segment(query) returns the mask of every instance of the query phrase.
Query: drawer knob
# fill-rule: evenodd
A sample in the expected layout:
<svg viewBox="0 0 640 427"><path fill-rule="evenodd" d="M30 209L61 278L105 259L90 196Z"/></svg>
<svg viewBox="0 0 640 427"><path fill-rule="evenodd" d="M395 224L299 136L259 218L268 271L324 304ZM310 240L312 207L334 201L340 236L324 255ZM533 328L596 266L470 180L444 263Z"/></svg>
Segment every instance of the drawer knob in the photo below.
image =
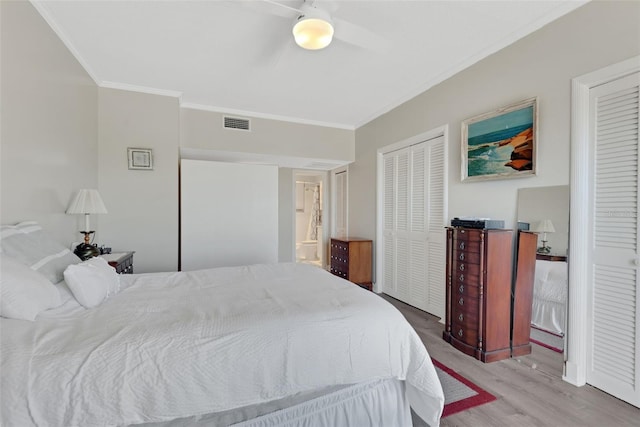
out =
<svg viewBox="0 0 640 427"><path fill-rule="evenodd" d="M464 271L465 270L465 266L464 264L460 264L459 269L460 271Z"/></svg>
<svg viewBox="0 0 640 427"><path fill-rule="evenodd" d="M462 293L464 292L464 287L465 286L461 285L459 287L459 292Z"/></svg>
<svg viewBox="0 0 640 427"><path fill-rule="evenodd" d="M465 248L465 243L463 242L461 242L459 246L460 249L464 250Z"/></svg>
<svg viewBox="0 0 640 427"><path fill-rule="evenodd" d="M463 337L463 331L461 328L458 332L458 336L461 337Z"/></svg>
<svg viewBox="0 0 640 427"><path fill-rule="evenodd" d="M464 298L461 297L459 300L459 305L462 305L460 306L464 305Z"/></svg>
<svg viewBox="0 0 640 427"><path fill-rule="evenodd" d="M459 259L463 261L465 258L465 257L464 253L461 253L459 257Z"/></svg>
<svg viewBox="0 0 640 427"><path fill-rule="evenodd" d="M464 317L464 316L461 312L458 317L459 321L463 321Z"/></svg>
<svg viewBox="0 0 640 427"><path fill-rule="evenodd" d="M461 274L459 278L460 283L461 282L464 282L464 274Z"/></svg>

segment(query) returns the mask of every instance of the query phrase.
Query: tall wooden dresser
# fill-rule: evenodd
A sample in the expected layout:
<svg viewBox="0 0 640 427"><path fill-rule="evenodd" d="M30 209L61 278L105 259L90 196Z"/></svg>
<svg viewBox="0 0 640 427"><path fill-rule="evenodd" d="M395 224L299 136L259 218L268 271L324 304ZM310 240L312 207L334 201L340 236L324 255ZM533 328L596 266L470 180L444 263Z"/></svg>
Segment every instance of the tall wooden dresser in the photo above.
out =
<svg viewBox="0 0 640 427"><path fill-rule="evenodd" d="M512 231L500 229L476 229L457 227L449 227L447 232L446 281L446 320L443 338L459 350L484 362L491 362L511 357L510 335L511 331L511 292L512 270Z"/></svg>
<svg viewBox="0 0 640 427"><path fill-rule="evenodd" d="M356 238L331 238L330 272L336 275L359 285L369 290L372 290L372 240Z"/></svg>

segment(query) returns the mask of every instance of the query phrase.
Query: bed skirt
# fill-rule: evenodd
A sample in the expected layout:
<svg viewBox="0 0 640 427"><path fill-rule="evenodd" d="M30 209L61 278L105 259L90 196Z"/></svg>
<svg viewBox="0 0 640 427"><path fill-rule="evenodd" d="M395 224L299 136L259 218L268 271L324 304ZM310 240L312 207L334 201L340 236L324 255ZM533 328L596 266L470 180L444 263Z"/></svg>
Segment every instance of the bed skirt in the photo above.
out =
<svg viewBox="0 0 640 427"><path fill-rule="evenodd" d="M161 423L147 423L137 426L154 427L186 427L223 426L232 425L236 427L309 426L320 427L351 426L389 426L412 427L412 415L405 391L405 382L394 379L387 379L352 385L340 388L332 387L330 391L323 394L314 393L248 407L222 413L184 418Z"/></svg>

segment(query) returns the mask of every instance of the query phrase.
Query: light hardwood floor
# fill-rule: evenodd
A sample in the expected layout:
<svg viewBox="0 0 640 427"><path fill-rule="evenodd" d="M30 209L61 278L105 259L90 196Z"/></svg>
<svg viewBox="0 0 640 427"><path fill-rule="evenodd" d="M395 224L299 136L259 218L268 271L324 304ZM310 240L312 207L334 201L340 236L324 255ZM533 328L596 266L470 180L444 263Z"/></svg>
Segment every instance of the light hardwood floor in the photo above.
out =
<svg viewBox="0 0 640 427"><path fill-rule="evenodd" d="M561 379L563 360L562 355L540 346L533 345L532 355L485 364L460 352L442 339L443 324L439 323L438 318L385 295L381 295L401 311L420 336L431 356L497 397L496 401L476 407L442 419L441 427L464 426L519 427L532 426L577 427L640 426L640 410L591 386L575 387Z"/></svg>

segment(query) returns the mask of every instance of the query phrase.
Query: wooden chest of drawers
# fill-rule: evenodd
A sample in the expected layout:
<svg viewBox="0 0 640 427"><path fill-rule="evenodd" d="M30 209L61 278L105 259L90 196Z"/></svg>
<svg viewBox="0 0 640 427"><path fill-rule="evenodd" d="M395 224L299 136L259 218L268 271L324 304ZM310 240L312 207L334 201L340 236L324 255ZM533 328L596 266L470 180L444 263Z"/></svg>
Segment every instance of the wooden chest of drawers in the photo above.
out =
<svg viewBox="0 0 640 427"><path fill-rule="evenodd" d="M331 244L330 269L331 273L364 287L369 290L372 290L372 241L370 240L355 238L343 238L345 239L331 238Z"/></svg>
<svg viewBox="0 0 640 427"><path fill-rule="evenodd" d="M511 353L510 339L511 327L511 290L512 264L511 260L512 234L511 230L489 230L458 228L447 228L446 291L446 317L444 339L463 352L485 362L490 362L510 357Z"/></svg>

